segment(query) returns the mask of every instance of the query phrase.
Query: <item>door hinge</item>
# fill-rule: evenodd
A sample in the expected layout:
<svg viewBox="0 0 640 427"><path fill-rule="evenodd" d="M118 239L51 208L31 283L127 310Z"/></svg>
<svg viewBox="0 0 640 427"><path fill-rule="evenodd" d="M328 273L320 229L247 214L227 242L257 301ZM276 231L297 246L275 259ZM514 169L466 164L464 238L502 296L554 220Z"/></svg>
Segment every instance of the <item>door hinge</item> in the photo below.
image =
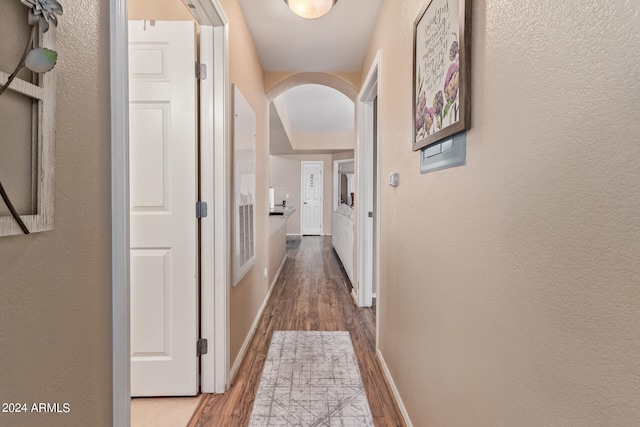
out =
<svg viewBox="0 0 640 427"><path fill-rule="evenodd" d="M373 218L374 213L371 211L368 212L368 217L371 218Z"/></svg>
<svg viewBox="0 0 640 427"><path fill-rule="evenodd" d="M198 201L197 203L196 201L196 218L200 219L202 218L206 218L208 214L208 209L207 202L202 201Z"/></svg>
<svg viewBox="0 0 640 427"><path fill-rule="evenodd" d="M197 355L198 357L202 355L204 355L208 353L208 340L203 338L199 338L197 342Z"/></svg>
<svg viewBox="0 0 640 427"><path fill-rule="evenodd" d="M200 80L205 80L207 77L207 65L205 64L200 63L196 63L196 78Z"/></svg>

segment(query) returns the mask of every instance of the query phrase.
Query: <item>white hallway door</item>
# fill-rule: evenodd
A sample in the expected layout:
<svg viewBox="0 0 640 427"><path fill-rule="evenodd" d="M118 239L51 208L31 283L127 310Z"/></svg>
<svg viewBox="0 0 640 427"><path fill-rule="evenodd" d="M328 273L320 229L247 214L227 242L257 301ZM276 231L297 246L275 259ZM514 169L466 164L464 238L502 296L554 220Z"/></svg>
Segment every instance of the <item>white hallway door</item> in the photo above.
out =
<svg viewBox="0 0 640 427"><path fill-rule="evenodd" d="M322 235L323 211L323 162L305 162L301 162L302 188L302 198L301 234L306 235Z"/></svg>
<svg viewBox="0 0 640 427"><path fill-rule="evenodd" d="M195 214L197 176L196 133L195 27L193 22L131 21L129 25L130 123L131 329L131 395L138 396L196 395L198 391L198 361L196 352L198 331L197 306L197 221Z"/></svg>

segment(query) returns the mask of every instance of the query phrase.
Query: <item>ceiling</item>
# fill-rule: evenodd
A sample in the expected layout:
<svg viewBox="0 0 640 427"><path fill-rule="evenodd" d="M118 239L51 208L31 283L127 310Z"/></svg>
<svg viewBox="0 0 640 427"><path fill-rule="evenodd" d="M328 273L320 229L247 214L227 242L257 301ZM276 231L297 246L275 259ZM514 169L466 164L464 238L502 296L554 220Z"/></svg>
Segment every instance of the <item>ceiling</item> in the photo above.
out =
<svg viewBox="0 0 640 427"><path fill-rule="evenodd" d="M383 0L338 0L330 12L323 17L313 20L302 19L291 11L283 0L238 0L250 30L265 72L287 71L300 72L360 72L368 46ZM299 154L301 150L293 150L286 132L340 132L353 131L354 125L353 102L341 93L329 87L317 85L304 85L290 90L280 95L279 108L270 107L270 137L272 154ZM304 150L305 153L325 153L343 151L318 146L315 150ZM285 126L279 117L274 117L283 107L286 111Z"/></svg>
<svg viewBox="0 0 640 427"><path fill-rule="evenodd" d="M383 0L338 0L330 12L323 17L313 20L307 20L299 17L292 12L283 0L238 0L254 40L263 68L266 72L279 71L314 72L360 72L370 37L374 28Z"/></svg>
<svg viewBox="0 0 640 427"><path fill-rule="evenodd" d="M342 93L332 88L315 84L307 84L292 88L277 97L270 105L270 153L275 155L308 153L325 154L344 152L345 148L338 148L332 144L335 140L322 145L317 145L311 150L295 149L290 137L296 134L321 133L354 133L354 102Z"/></svg>
<svg viewBox="0 0 640 427"><path fill-rule="evenodd" d="M354 103L347 96L335 89L316 84L306 84L289 89L278 97L286 108L286 115L290 125L289 130L295 132L350 132L354 130Z"/></svg>

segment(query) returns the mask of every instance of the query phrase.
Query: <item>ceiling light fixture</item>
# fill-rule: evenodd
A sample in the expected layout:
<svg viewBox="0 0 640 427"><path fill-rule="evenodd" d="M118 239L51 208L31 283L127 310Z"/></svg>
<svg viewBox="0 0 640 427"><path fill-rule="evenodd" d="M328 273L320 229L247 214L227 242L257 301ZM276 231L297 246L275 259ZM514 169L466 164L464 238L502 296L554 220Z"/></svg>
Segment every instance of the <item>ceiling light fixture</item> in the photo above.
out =
<svg viewBox="0 0 640 427"><path fill-rule="evenodd" d="M292 11L299 16L306 19L314 19L322 17L329 12L337 0L284 0Z"/></svg>

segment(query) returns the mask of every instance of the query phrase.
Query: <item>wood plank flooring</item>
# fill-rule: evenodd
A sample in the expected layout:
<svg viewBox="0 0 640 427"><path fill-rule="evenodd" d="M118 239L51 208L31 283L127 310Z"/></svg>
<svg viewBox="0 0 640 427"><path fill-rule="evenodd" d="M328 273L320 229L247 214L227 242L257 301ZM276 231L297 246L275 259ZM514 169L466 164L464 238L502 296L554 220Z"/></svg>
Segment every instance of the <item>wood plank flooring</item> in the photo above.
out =
<svg viewBox="0 0 640 427"><path fill-rule="evenodd" d="M357 308L348 290L348 281L333 250L330 237L303 237L299 246L291 245L287 252L288 258L265 309L257 330L231 388L225 395L206 395L187 427L246 427L250 419L252 406L258 387L272 335L275 330L289 330L350 331L362 378L376 427L405 426L394 399L382 374L375 352L375 318L373 310Z"/></svg>

